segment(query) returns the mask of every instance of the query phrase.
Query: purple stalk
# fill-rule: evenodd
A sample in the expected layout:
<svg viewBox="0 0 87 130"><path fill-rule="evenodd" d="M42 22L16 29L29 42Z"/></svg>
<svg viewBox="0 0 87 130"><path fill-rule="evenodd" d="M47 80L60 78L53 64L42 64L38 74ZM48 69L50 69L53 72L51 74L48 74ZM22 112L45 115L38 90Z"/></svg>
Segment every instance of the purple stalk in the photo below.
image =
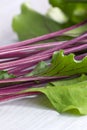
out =
<svg viewBox="0 0 87 130"><path fill-rule="evenodd" d="M24 46L30 44L31 44L42 41L54 38L58 36L60 36L66 32L67 32L74 29L86 24L87 22L87 20L83 21L83 22L72 26L68 28L63 29L59 31L48 34L34 38L27 40L21 42L15 43L11 45L1 47L0 50L9 49L7 48L12 48L13 50L13 47L17 47Z"/></svg>
<svg viewBox="0 0 87 130"><path fill-rule="evenodd" d="M9 53L10 52L0 53L0 59L5 59L8 58L10 62L11 61L10 59L15 58L15 59L21 59L26 57L31 56L38 53L41 52L41 50L33 50L29 52L29 51L24 51L24 52L21 51L21 52L19 51L19 52L15 52L14 51ZM44 51L42 50L42 51Z"/></svg>
<svg viewBox="0 0 87 130"><path fill-rule="evenodd" d="M38 81L49 80L58 79L56 80L67 78L69 76L62 76L58 77L56 76L50 77L46 76L48 77L44 76L46 77L30 77L18 78L8 79L0 80L0 84L13 83L20 83L27 82Z"/></svg>
<svg viewBox="0 0 87 130"><path fill-rule="evenodd" d="M69 48L64 50L64 54L66 54L78 52L84 50L86 50L87 48L87 44L83 44L85 45L81 45L76 47ZM21 70L26 69L28 67L29 67L28 63L27 65L25 65L21 67L18 68L18 67L14 70L12 71L14 72L10 71L12 72L10 73L16 72L13 74L18 75L16 74L20 75L18 74L22 75L21 74L23 75L30 72L32 70L28 70L23 73L21 73ZM79 59L80 58L81 60L81 57L84 58L82 57L87 56L87 53L83 54L82 55L82 56L80 56L79 56L74 59ZM32 65L30 65L30 67L35 65L39 62L35 62L37 63L33 63ZM49 55L50 55L50 54L49 53ZM43 60L43 59L42 58L42 60ZM17 72L18 72L18 73L17 74Z"/></svg>
<svg viewBox="0 0 87 130"><path fill-rule="evenodd" d="M72 77L72 76L67 77L69 76L63 76L59 77L47 77L47 79L44 78L44 79L39 82L34 83L36 82L29 82L31 83L27 82L15 85L9 86L11 87L7 86L9 87L0 88L0 96L4 95L8 95L17 93L26 89L33 87L39 87L40 86L41 87L45 85L43 84L49 83L51 81L52 82L58 80L62 80L66 78L66 79ZM76 77L76 76L75 75L75 77Z"/></svg>
<svg viewBox="0 0 87 130"><path fill-rule="evenodd" d="M65 49L64 52L66 54L73 53L85 50L87 49L87 44L84 44L76 47L74 47L67 49Z"/></svg>
<svg viewBox="0 0 87 130"><path fill-rule="evenodd" d="M0 66L0 70L8 68L22 66L27 65L27 63L29 67L33 65L33 64L41 61L42 59L45 60L50 58L52 54L50 56L50 52L49 54L43 55L38 56L38 55L25 58L21 60L14 61L5 63L1 63ZM29 63L30 64L28 64L28 63Z"/></svg>
<svg viewBox="0 0 87 130"><path fill-rule="evenodd" d="M71 78L77 77L79 75L74 75L76 76L68 76L70 77L67 76L63 77L65 76L61 77L63 76L59 77L55 78L56 77L46 77L49 79L45 79L44 81L44 79L41 81L37 83L38 82L34 83L36 82L28 83L28 82L15 85L13 85L9 87L4 88L0 88L0 96L8 95L15 94L19 93L19 92L29 88L34 87L34 88L37 87L41 87L45 85L43 84L49 83L51 81L52 82L58 80L62 80L66 78L66 79Z"/></svg>
<svg viewBox="0 0 87 130"><path fill-rule="evenodd" d="M42 93L40 92L29 92L25 93L17 94L5 95L0 97L0 102L4 102L10 100L16 99L17 98L21 98L26 96L37 95Z"/></svg>
<svg viewBox="0 0 87 130"><path fill-rule="evenodd" d="M43 45L41 44L37 44L30 46L26 46L15 48L13 49L15 50L9 49L0 51L0 58L8 58L19 57L23 57L28 56L35 53L39 52L40 48L41 50L48 49L54 47L56 47L65 43L67 41L63 41L61 42L56 42L44 43ZM81 45L83 41L84 44L85 42L86 44L87 40L82 41L81 43L79 42L78 42L73 46ZM72 47L71 45L70 47Z"/></svg>
<svg viewBox="0 0 87 130"><path fill-rule="evenodd" d="M81 60L85 57L87 56L87 53L82 53L84 54L81 54L75 57L76 60Z"/></svg>
<svg viewBox="0 0 87 130"><path fill-rule="evenodd" d="M82 39L87 38L87 33L84 34L78 37L66 42L63 44L53 48L54 49L51 49L47 51L46 50L44 54L47 53L57 51L61 49L64 49L71 46L72 45L80 41L80 40L84 40Z"/></svg>
<svg viewBox="0 0 87 130"><path fill-rule="evenodd" d="M35 87L40 86L38 85L43 83L38 83L38 84L33 82L31 83L25 82L27 83L24 83L13 85L7 87L7 86L3 88L0 88L0 96L4 95L15 94L16 93L24 90L30 88L34 86Z"/></svg>
<svg viewBox="0 0 87 130"><path fill-rule="evenodd" d="M87 49L87 45L85 44L84 45L81 45L76 47L69 48L64 50L64 54L75 53L76 52L82 51ZM21 70L22 70L28 67L25 65L24 67L16 68L16 71L14 70L15 71L15 74L18 74L19 75L20 74L20 75L23 75L26 74L32 71L33 69L28 70L22 73L21 73ZM79 59L82 59L83 57L87 56L87 53L83 54L80 56L76 56L75 59L79 60ZM20 69L20 71L17 73L17 69L19 70ZM35 65L35 63L32 66ZM82 58L81 57L82 57ZM37 64L37 63L36 64ZM29 67L29 66L28 66Z"/></svg>
<svg viewBox="0 0 87 130"><path fill-rule="evenodd" d="M13 49L15 50L10 49L10 48L3 50L0 51L0 57L2 53L3 56L3 54L7 54L16 52L20 52L33 51L37 49L38 49L38 50L42 48L43 49L47 48L52 47L63 44L65 41L60 41L56 42L52 42L39 44L30 45L18 47L16 48Z"/></svg>
<svg viewBox="0 0 87 130"><path fill-rule="evenodd" d="M87 37L87 33L85 34L84 34L76 38L74 38L74 39L64 43L64 44L57 46L59 47L55 47L53 48L48 50L41 53L40 53L39 57L38 54L34 56L31 56L31 57L19 60L10 62L0 64L0 69L4 69L10 67L15 67L15 64L17 66L24 65L30 63L37 62L39 59L39 62L42 58L44 54L45 56L47 53L49 58L50 56L51 56L54 51L59 51L57 50L63 49L67 46L69 46L76 43L77 42ZM49 57L49 53L51 53L51 54ZM45 60L45 57L44 58Z"/></svg>
<svg viewBox="0 0 87 130"><path fill-rule="evenodd" d="M22 58L30 55L34 55L33 54L41 52L40 50L49 49L53 47L53 48L59 46L59 45L63 45L66 41L62 41L64 42L58 42L48 43L42 44L44 45L39 44L31 46L19 47L13 50L12 49L8 50L8 49L4 51L1 51L0 53L0 57L1 59L6 58L15 58L13 57L18 58ZM76 42L74 46L80 45L83 43L78 42L77 43ZM65 48L71 47L74 45L66 47ZM85 41L82 42L85 43Z"/></svg>
<svg viewBox="0 0 87 130"><path fill-rule="evenodd" d="M34 94L41 94L36 92L23 93L19 94L19 92L31 87L40 87L49 82L59 80L70 78L72 78L72 76L63 76L59 77L57 76L47 77L49 76L41 77L24 77L25 74L32 70L30 67L35 67L36 64L41 61L45 60L49 60L52 56L54 52L63 49L65 54L73 53L83 51L87 49L87 43L86 45L87 39L87 33L85 33L73 39L68 41L54 42L45 43L39 44L35 44L38 42L54 38L55 37L60 36L66 32L73 29L81 26L87 23L87 20L81 23L65 29L53 33L47 34L45 35L20 42L16 43L15 44L3 47L0 48L0 55L1 61L0 66L0 70L6 69L11 73L16 74L17 77L12 79L8 79L0 80L0 87L1 85L0 92L0 101L3 101L11 99L17 98ZM83 53L83 54L75 56L76 61L77 60L81 60L83 57L87 56L87 53ZM33 44L35 45L30 45L29 47L29 44ZM11 59L11 58L15 57L14 58L14 59ZM5 61L5 60L9 60L10 61ZM5 58L9 58L9 59L5 59ZM10 60L14 60L12 61ZM77 74L76 76L78 76Z"/></svg>

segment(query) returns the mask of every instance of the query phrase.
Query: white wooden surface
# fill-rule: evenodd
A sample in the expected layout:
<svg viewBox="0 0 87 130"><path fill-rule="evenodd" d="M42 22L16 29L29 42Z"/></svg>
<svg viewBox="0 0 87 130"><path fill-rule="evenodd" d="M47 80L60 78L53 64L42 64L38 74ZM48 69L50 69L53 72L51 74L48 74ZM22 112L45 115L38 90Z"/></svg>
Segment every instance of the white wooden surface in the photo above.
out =
<svg viewBox="0 0 87 130"><path fill-rule="evenodd" d="M15 101L7 102L9 103L0 104L0 130L87 130L87 116L83 116L77 117L69 115L62 115L58 113L54 110L48 108L46 103L45 103L43 99L45 97L39 97L35 98L28 98ZM24 0L0 0L0 45L4 45L9 43L17 41L17 38L16 34L13 33L11 26L12 17L16 14L18 14L20 11L19 6L20 8L20 4L24 2ZM47 2L47 0L30 0L31 6L42 13L45 13L47 9L49 6Z"/></svg>

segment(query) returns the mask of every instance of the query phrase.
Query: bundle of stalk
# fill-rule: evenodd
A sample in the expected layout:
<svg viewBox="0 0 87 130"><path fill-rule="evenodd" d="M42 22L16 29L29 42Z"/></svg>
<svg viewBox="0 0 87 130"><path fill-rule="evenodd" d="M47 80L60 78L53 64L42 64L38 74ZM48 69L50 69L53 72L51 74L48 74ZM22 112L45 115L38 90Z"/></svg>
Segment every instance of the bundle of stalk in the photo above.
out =
<svg viewBox="0 0 87 130"><path fill-rule="evenodd" d="M54 53L59 51L62 50L64 51L64 55L69 55L67 54L74 53L75 55L75 60L79 61L83 59L83 58L87 56L87 32L85 32L82 34L76 37L73 37L68 40L58 40L54 42L49 39L52 39L57 38L57 39L61 37L66 36L67 32L72 31L72 30L83 26L86 24L87 24L87 20L83 22L68 28L66 28L62 30L41 36L37 37L27 40L19 42L6 46L4 46L0 47L0 101L5 101L11 99L33 95L40 94L40 92L23 92L23 90L25 90L28 88L34 87L38 87L43 86L43 85L52 81L60 80L70 78L79 74L71 75L61 75L63 76L55 75L49 75L39 74L41 73L31 75L31 74L34 70L39 62L39 65L42 61L46 61L48 68L51 64L51 62L50 62L52 58Z"/></svg>

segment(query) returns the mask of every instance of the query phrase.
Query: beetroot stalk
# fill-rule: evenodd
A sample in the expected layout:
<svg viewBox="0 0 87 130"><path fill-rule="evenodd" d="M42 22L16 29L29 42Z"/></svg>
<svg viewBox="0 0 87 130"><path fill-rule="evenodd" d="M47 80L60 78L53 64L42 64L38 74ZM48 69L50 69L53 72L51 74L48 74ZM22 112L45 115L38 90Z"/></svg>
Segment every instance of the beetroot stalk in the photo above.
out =
<svg viewBox="0 0 87 130"><path fill-rule="evenodd" d="M60 36L66 32L70 31L74 29L82 26L86 24L87 24L87 20L84 21L80 23L67 28L63 29L59 31L48 34L34 38L20 42L12 44L12 45L5 46L0 48L0 50L2 50L10 48L23 46L31 44L42 41L54 38L58 36Z"/></svg>

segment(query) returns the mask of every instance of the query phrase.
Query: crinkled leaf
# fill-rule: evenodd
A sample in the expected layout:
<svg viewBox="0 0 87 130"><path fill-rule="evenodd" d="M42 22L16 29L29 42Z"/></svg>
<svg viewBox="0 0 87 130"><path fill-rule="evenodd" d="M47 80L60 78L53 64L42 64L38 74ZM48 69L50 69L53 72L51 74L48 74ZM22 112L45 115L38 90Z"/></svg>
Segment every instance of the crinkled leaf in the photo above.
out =
<svg viewBox="0 0 87 130"><path fill-rule="evenodd" d="M49 84L48 86L40 88L36 88L28 89L22 92L32 92L30 91L40 92L46 95L46 96L53 105L56 110L61 113L64 112L68 112L68 111L72 113L73 111L77 111L80 114L87 114L87 76L85 76L83 75L82 77L74 79L63 81L59 81L55 83Z"/></svg>
<svg viewBox="0 0 87 130"><path fill-rule="evenodd" d="M31 71L33 72L26 75L26 76L30 76L37 75L37 71L38 73L42 73L43 69L47 67L47 64L43 61L39 62L38 64L34 69L34 71Z"/></svg>
<svg viewBox="0 0 87 130"><path fill-rule="evenodd" d="M87 72L87 57L84 58L80 61L75 60L74 58L74 54L64 55L63 51L59 51L61 52L55 52L53 55L52 59L51 64L45 67L44 65L42 69L42 65L41 66L39 65L38 69L33 70L33 72L31 72L31 76L68 76L78 74L84 74L82 73L86 74ZM42 64L45 64L44 61Z"/></svg>
<svg viewBox="0 0 87 130"><path fill-rule="evenodd" d="M14 17L12 24L14 30L18 35L19 39L22 40L31 38L39 36L45 34L61 29L61 25L51 19L36 12L30 8L29 8L28 4L22 4L21 9L21 14L18 15Z"/></svg>

